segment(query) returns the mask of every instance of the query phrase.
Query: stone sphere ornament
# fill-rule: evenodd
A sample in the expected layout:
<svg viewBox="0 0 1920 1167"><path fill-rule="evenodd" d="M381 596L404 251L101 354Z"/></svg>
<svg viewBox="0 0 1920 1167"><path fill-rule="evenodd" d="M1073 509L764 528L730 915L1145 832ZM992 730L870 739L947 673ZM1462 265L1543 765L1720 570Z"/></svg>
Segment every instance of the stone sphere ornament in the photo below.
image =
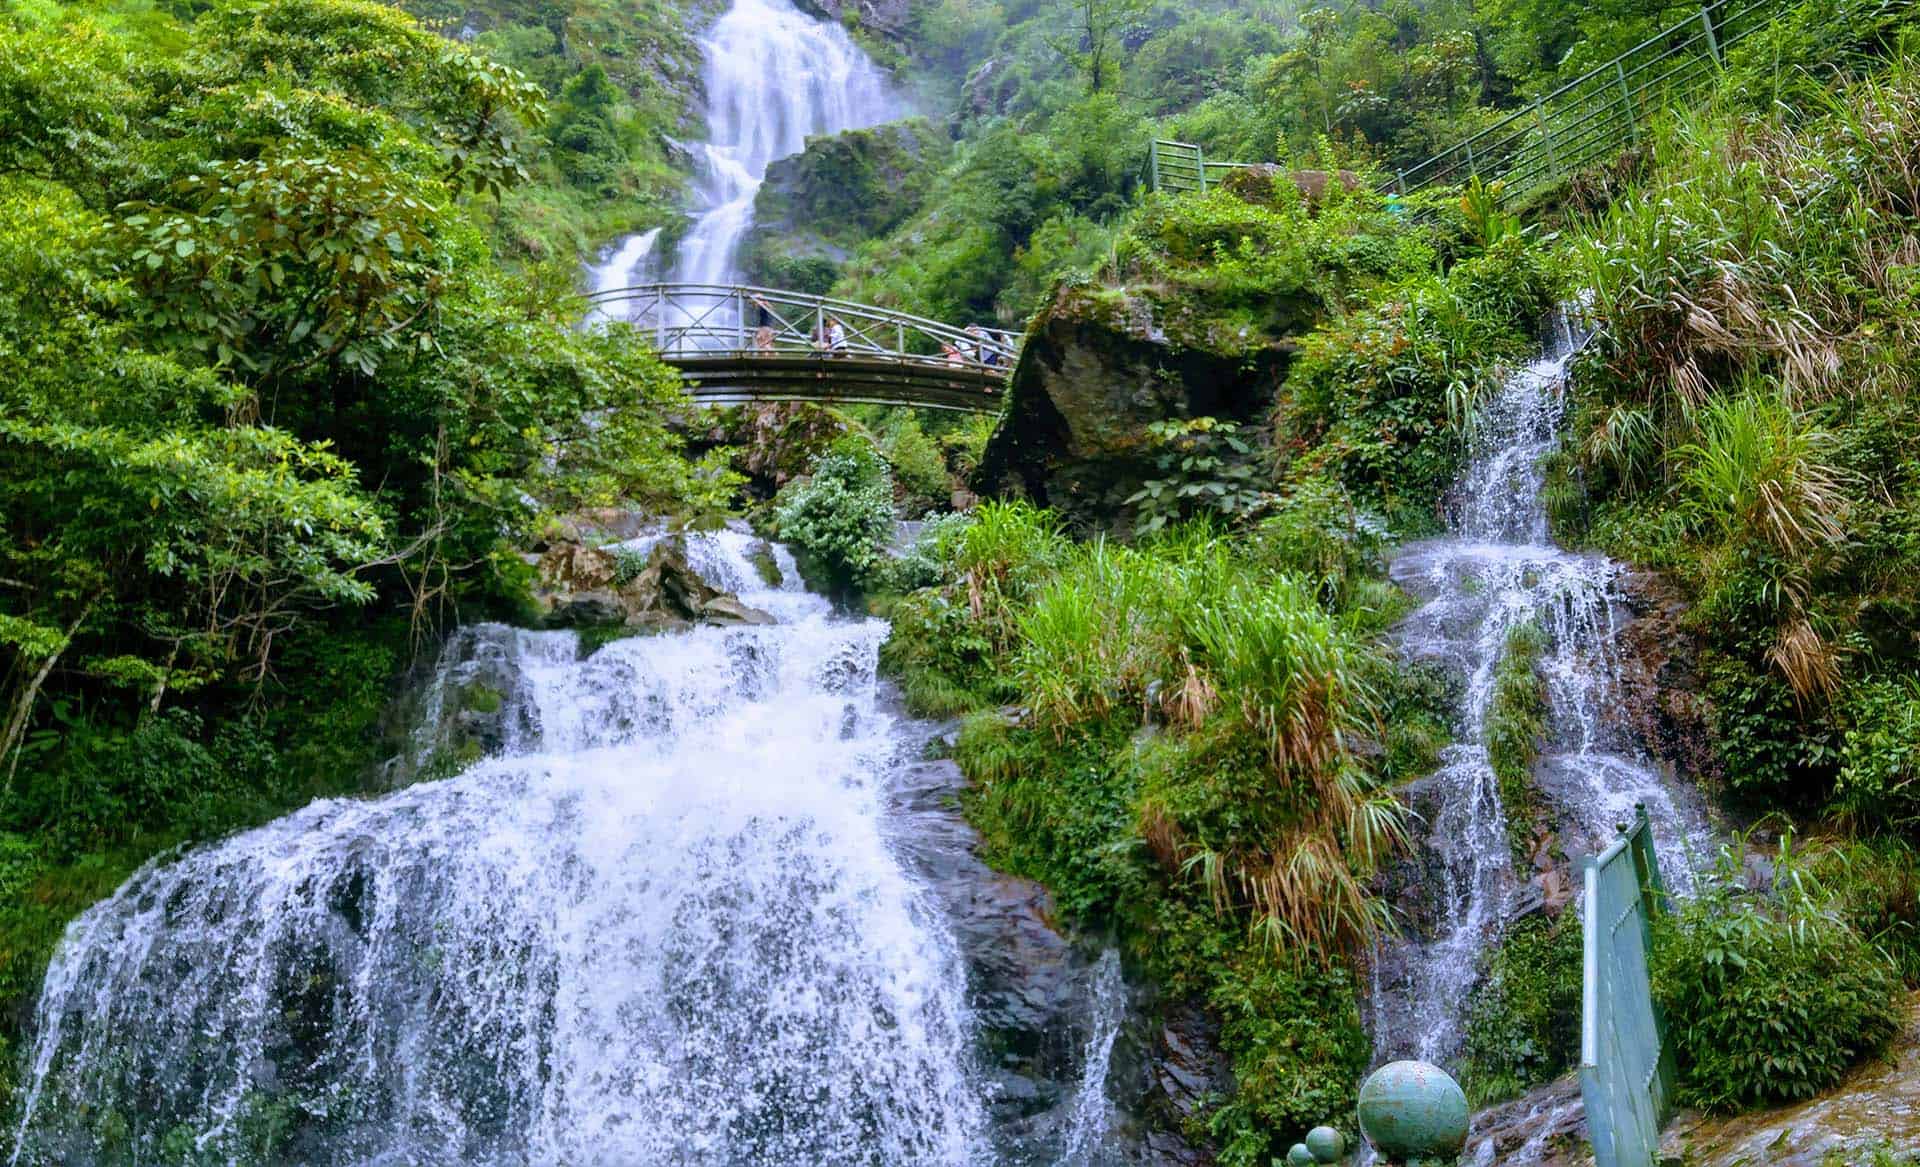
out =
<svg viewBox="0 0 1920 1167"><path fill-rule="evenodd" d="M1312 1153L1304 1143L1295 1143L1288 1153L1285 1161L1288 1167L1312 1167L1317 1162Z"/></svg>
<svg viewBox="0 0 1920 1167"><path fill-rule="evenodd" d="M1306 1137L1305 1145L1317 1164L1331 1164L1339 1162L1346 1154L1346 1141L1343 1135L1333 1127L1322 1125L1311 1130Z"/></svg>
<svg viewBox="0 0 1920 1167"><path fill-rule="evenodd" d="M1399 1061L1383 1066L1370 1075L1359 1090L1357 1112L1362 1133L1378 1152L1395 1161L1455 1156L1464 1146L1468 1135L1469 1116L1466 1098L1459 1085L1441 1069L1425 1062Z"/></svg>

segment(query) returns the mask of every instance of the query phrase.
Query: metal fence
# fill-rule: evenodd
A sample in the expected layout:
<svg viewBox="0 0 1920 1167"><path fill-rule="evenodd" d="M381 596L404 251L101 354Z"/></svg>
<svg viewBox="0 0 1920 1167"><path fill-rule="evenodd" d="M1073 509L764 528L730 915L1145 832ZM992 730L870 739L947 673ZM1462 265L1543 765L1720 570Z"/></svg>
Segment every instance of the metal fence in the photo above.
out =
<svg viewBox="0 0 1920 1167"><path fill-rule="evenodd" d="M1509 203L1633 146L1649 122L1664 110L1697 102L1709 92L1731 49L1769 24L1786 5L1786 0L1709 0L1699 10L1624 53L1543 96L1448 149L1383 181L1384 191L1405 195L1431 187L1464 183L1471 178L1500 184L1499 201ZM1161 140L1150 147L1150 179L1155 190L1206 191L1240 163L1208 162L1198 145Z"/></svg>
<svg viewBox="0 0 1920 1167"><path fill-rule="evenodd" d="M1584 893L1584 1000L1580 1076L1589 1134L1598 1167L1655 1167L1661 1130L1673 1111L1674 1064L1651 993L1648 961L1652 917L1665 910L1667 897L1659 869L1650 822L1642 806L1633 825L1609 848L1586 862Z"/></svg>

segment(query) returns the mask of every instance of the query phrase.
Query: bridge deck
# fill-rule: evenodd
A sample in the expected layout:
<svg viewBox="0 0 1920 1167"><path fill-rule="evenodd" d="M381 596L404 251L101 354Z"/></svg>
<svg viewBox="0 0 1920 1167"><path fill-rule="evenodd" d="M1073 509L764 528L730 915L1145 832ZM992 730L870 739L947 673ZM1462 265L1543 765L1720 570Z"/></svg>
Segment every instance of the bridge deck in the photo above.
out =
<svg viewBox="0 0 1920 1167"><path fill-rule="evenodd" d="M718 404L752 401L810 401L883 404L976 412L994 412L1018 355L1017 334L979 326L961 328L894 310L781 290L734 285L652 284L604 291L589 298L594 310L588 322L625 323L651 335L661 358L681 371L693 398Z"/></svg>
<svg viewBox="0 0 1920 1167"><path fill-rule="evenodd" d="M1006 379L1003 369L979 366L959 366L859 352L835 356L775 352L729 351L665 355L663 359L680 370L691 398L711 404L736 404L751 401L802 401L879 404L971 412L997 411Z"/></svg>

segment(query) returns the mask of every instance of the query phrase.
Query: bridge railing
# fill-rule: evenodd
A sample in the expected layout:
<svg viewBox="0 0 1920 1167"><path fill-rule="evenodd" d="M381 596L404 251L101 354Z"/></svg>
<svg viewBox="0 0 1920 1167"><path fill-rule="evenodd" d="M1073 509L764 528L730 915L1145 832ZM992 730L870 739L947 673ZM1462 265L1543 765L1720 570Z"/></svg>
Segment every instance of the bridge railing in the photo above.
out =
<svg viewBox="0 0 1920 1167"><path fill-rule="evenodd" d="M806 355L824 358L853 358L926 366L1009 373L1018 352L1019 334L983 326L955 326L908 314L837 299L745 285L651 284L610 290L590 296L591 321L624 321L653 335L656 349L669 361L699 358Z"/></svg>
<svg viewBox="0 0 1920 1167"><path fill-rule="evenodd" d="M1382 181L1383 192L1404 195L1432 187L1460 184L1472 178L1500 185L1499 201L1511 202L1616 154L1636 142L1648 123L1663 111L1699 101L1712 87L1730 49L1767 26L1785 6L1786 0L1710 0L1695 13L1451 147ZM1207 161L1199 145L1158 139L1149 149L1150 179L1155 190L1204 192L1241 163Z"/></svg>

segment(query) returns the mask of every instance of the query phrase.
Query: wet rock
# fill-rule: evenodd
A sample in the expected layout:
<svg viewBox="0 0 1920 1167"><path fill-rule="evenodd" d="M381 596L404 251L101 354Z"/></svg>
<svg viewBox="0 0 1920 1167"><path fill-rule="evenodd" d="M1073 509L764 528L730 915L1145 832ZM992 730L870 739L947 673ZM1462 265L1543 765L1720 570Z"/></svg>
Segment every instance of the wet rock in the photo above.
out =
<svg viewBox="0 0 1920 1167"><path fill-rule="evenodd" d="M480 758L504 752L513 741L527 739L536 732L534 707L526 691L516 632L496 624L459 628L446 637L436 653L426 654L403 683L399 694L382 718L383 731L396 750L380 767L376 781L385 788L399 788L425 777L436 776Z"/></svg>
<svg viewBox="0 0 1920 1167"><path fill-rule="evenodd" d="M1585 1131L1584 1109L1577 1075L1570 1075L1525 1093L1514 1100L1482 1110L1472 1117L1467 1149L1460 1162L1476 1167L1589 1167L1593 1162Z"/></svg>
<svg viewBox="0 0 1920 1167"><path fill-rule="evenodd" d="M912 8L909 0L796 0L801 9L821 19L855 25L905 50L911 50L913 46L908 35Z"/></svg>
<svg viewBox="0 0 1920 1167"><path fill-rule="evenodd" d="M1621 634L1621 704L1617 712L1627 728L1651 755L1672 766L1678 776L1695 781L1717 782L1722 778L1710 707L1701 692L1697 666L1697 639L1681 624L1688 607L1674 584L1656 572L1629 571L1620 582L1633 618Z"/></svg>
<svg viewBox="0 0 1920 1167"><path fill-rule="evenodd" d="M653 545L643 568L625 580L619 555L607 549L576 544L556 544L538 560L536 591L548 607L547 623L554 627L591 628L618 626L640 630L674 630L698 623L763 625L776 622L770 614L742 603L737 596L712 587L689 565L683 540L669 537Z"/></svg>
<svg viewBox="0 0 1920 1167"><path fill-rule="evenodd" d="M1183 1119L1192 1117L1203 1108L1209 1096L1217 1099L1229 1091L1232 1082L1230 1067L1218 1048L1217 1027L1199 1010L1187 1007L1175 1011L1159 1032L1156 1053L1152 1066L1154 1084L1173 1112Z"/></svg>
<svg viewBox="0 0 1920 1167"><path fill-rule="evenodd" d="M1148 426L1159 421L1208 415L1249 425L1265 420L1295 349L1290 333L1308 323L1309 300L1267 304L1271 317L1257 332L1220 332L1227 314L1209 315L1204 305L1175 291L1064 284L1031 323L1009 387L1008 413L989 441L973 486L981 495L1023 495L1058 510L1083 527L1109 527L1152 468Z"/></svg>

